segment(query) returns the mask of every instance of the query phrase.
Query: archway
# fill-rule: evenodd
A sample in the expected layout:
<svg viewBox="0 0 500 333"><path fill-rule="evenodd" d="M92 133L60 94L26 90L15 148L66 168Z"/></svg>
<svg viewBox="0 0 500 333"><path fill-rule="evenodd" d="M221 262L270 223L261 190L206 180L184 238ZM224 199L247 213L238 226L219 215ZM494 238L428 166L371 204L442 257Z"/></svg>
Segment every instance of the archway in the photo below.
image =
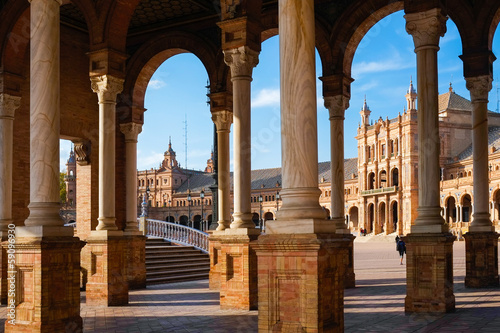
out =
<svg viewBox="0 0 500 333"><path fill-rule="evenodd" d="M471 222L472 210L472 200L470 195L468 194L467 194L462 197L461 202L462 209L461 216L461 222L466 223Z"/></svg>
<svg viewBox="0 0 500 333"><path fill-rule="evenodd" d="M390 225L392 229L391 232L397 232L398 230L398 203L397 201L393 201L391 205L391 221ZM401 233L401 232L402 231L398 232Z"/></svg>
<svg viewBox="0 0 500 333"><path fill-rule="evenodd" d="M201 230L201 216L199 215L195 215L193 218L193 223L192 227L198 230Z"/></svg>
<svg viewBox="0 0 500 333"><path fill-rule="evenodd" d="M388 185L387 176L387 172L385 170L381 170L379 174L379 186L380 188L387 187Z"/></svg>
<svg viewBox="0 0 500 333"><path fill-rule="evenodd" d="M252 213L252 220L255 225L255 226L259 226L259 214L257 213Z"/></svg>
<svg viewBox="0 0 500 333"><path fill-rule="evenodd" d="M264 221L273 220L274 218L273 213L271 212L266 212L264 215Z"/></svg>
<svg viewBox="0 0 500 333"><path fill-rule="evenodd" d="M371 202L368 206L368 217L367 215L368 220L368 224L366 227L370 233L373 231L374 223L374 204L372 203Z"/></svg>
<svg viewBox="0 0 500 333"><path fill-rule="evenodd" d="M367 180L367 189L369 190L373 190L375 187L375 174L372 172L371 171L368 175Z"/></svg>
<svg viewBox="0 0 500 333"><path fill-rule="evenodd" d="M175 222L175 218L172 216L170 215L166 217L165 220L166 222L170 222L174 223Z"/></svg>
<svg viewBox="0 0 500 333"><path fill-rule="evenodd" d="M379 213L379 219L378 224L379 226L377 234L378 233L383 233L386 229L385 230L386 218L386 204L385 202L381 202L379 205L379 210L378 215Z"/></svg>
<svg viewBox="0 0 500 333"><path fill-rule="evenodd" d="M399 172L398 168L394 168L392 171L392 186L399 186Z"/></svg>
<svg viewBox="0 0 500 333"><path fill-rule="evenodd" d="M188 226L188 217L186 215L182 215L181 217L180 215L179 222L180 224L186 226Z"/></svg>
<svg viewBox="0 0 500 333"><path fill-rule="evenodd" d="M456 218L457 218L456 209L456 202L455 198L452 196L446 200L445 206L446 210L445 221L447 223L451 226L457 221Z"/></svg>
<svg viewBox="0 0 500 333"><path fill-rule="evenodd" d="M359 221L358 220L358 207L356 206L354 206L350 208L349 213L350 226L354 229L352 230L357 230Z"/></svg>

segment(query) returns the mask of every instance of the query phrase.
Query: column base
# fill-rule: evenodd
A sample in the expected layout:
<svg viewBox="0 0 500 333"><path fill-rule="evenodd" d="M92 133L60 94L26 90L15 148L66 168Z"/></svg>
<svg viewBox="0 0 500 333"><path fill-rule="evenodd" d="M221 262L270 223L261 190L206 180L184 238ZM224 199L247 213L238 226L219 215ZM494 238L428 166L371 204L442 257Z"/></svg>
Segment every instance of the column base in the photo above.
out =
<svg viewBox="0 0 500 333"><path fill-rule="evenodd" d="M127 276L128 286L129 290L142 289L146 288L146 274L145 255L145 251L146 237L141 235L134 234L130 235L125 232L124 239L127 245L126 247L127 253L127 258L126 262L127 266Z"/></svg>
<svg viewBox="0 0 500 333"><path fill-rule="evenodd" d="M498 242L499 234L495 232L469 232L464 235L466 243L466 269L465 286L471 288L475 288L494 287L499 286L498 263Z"/></svg>
<svg viewBox="0 0 500 333"><path fill-rule="evenodd" d="M7 318L5 322L5 332L73 332L82 331L83 327L80 312L80 292L79 288L80 272L80 251L84 243L77 238L64 236L54 237L43 237L17 237L15 245L15 268L9 268L9 278L14 277L16 280L13 289L8 301L7 312ZM15 303L15 309L8 308ZM30 227L18 227L25 229L30 229Z"/></svg>
<svg viewBox="0 0 500 333"><path fill-rule="evenodd" d="M213 234L215 233L210 230L209 245L210 264L209 279L209 290L220 290L220 269L221 249L220 238Z"/></svg>
<svg viewBox="0 0 500 333"><path fill-rule="evenodd" d="M451 312L455 310L455 297L453 293L453 243L456 237L449 233L433 234L418 234L412 233L402 238L405 240L407 249L407 294L405 300L405 313L440 313Z"/></svg>
<svg viewBox="0 0 500 333"><path fill-rule="evenodd" d="M258 256L259 302L259 312L258 325L259 331L266 332L344 332L344 266L346 240L331 234L272 234L260 236L253 246Z"/></svg>
<svg viewBox="0 0 500 333"><path fill-rule="evenodd" d="M84 252L87 257L84 259L88 268L86 290L86 304L94 306L116 306L128 304L128 290L126 256L126 250L127 244L122 231L99 230L97 231L92 231L87 241L87 247L89 247L89 251Z"/></svg>
<svg viewBox="0 0 500 333"><path fill-rule="evenodd" d="M227 229L223 232L215 232L214 234L218 237L221 247L219 260L220 284L220 307L224 310L234 309L247 310L256 310L258 305L257 266L257 258L254 250L251 248L250 243L256 240L260 232L258 229Z"/></svg>

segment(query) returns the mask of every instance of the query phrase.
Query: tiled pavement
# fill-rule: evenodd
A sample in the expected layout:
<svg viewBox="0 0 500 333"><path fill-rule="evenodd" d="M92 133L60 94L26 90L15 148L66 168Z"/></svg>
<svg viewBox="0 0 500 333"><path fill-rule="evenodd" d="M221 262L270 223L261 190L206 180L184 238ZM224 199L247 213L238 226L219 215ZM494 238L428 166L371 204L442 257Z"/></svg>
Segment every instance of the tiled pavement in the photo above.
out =
<svg viewBox="0 0 500 333"><path fill-rule="evenodd" d="M437 316L404 314L405 279L405 265L400 265L394 243L355 242L355 267L357 287L345 291L345 332L463 332L500 333L500 288L484 289L465 289L463 283L465 272L465 244L461 242L454 245L454 253L456 312ZM121 307L99 308L86 306L83 292L81 314L84 320L84 332L232 332L257 332L257 311L219 311L218 293L208 290L208 281L192 282L153 286L143 290L130 292L130 305ZM0 331L3 332L3 322L6 315L6 308L2 305L0 312Z"/></svg>

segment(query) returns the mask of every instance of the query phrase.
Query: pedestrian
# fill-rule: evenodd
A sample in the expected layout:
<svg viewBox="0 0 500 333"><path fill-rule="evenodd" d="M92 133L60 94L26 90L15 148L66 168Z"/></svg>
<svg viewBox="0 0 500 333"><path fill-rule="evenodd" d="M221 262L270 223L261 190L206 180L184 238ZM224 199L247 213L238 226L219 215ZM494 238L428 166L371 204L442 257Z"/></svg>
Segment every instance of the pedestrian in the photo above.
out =
<svg viewBox="0 0 500 333"><path fill-rule="evenodd" d="M404 255L406 252L406 246L404 240L400 238L398 243L397 244L397 251L399 252L400 256L400 265L403 265L403 261Z"/></svg>
<svg viewBox="0 0 500 333"><path fill-rule="evenodd" d="M398 234L395 238L395 242L397 245L400 239Z"/></svg>
<svg viewBox="0 0 500 333"><path fill-rule="evenodd" d="M360 235L363 235L363 228L360 228Z"/></svg>

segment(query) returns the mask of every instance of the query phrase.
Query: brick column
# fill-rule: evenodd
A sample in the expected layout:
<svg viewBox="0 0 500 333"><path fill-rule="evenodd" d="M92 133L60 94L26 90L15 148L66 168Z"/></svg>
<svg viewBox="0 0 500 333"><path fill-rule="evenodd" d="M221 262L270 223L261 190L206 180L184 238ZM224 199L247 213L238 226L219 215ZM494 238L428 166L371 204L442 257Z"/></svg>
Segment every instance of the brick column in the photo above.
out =
<svg viewBox="0 0 500 333"><path fill-rule="evenodd" d="M129 289L137 289L146 287L145 245L146 243L146 237L139 231L137 219L137 138L142 129L142 124L132 123L121 124L120 128L125 137L126 153L126 227L124 231L124 236L128 244L126 250L127 279L129 285Z"/></svg>
<svg viewBox="0 0 500 333"><path fill-rule="evenodd" d="M60 127L59 52L60 48L59 37L60 22L59 17L61 0L32 0L30 7L30 191L29 215L23 227L17 227L15 234L15 265L8 265L15 278L15 282L10 280L8 306L16 306L9 313L5 326L5 332L63 332L68 330L77 331L82 330L82 320L80 316L80 293L79 289L80 271L80 251L82 244L79 239L73 236L73 228L63 226L64 222L59 216L60 203L59 192L59 145ZM16 286L11 289L11 284Z"/></svg>
<svg viewBox="0 0 500 333"><path fill-rule="evenodd" d="M317 124L315 57L315 33L314 0L280 0L279 5L281 95L282 171L283 186L280 195L283 201L276 220L268 221L265 235L261 235L254 245L258 257L259 299L259 332L342 332L344 328L343 309L345 253L343 249L348 246L350 239L339 238L343 234L336 234L335 224L328 220L319 203L320 191L318 187Z"/></svg>
<svg viewBox="0 0 500 333"><path fill-rule="evenodd" d="M2 93L0 96L0 155L2 159L0 162L0 242L8 241L8 226L13 223L12 216L12 172L13 150L13 124L15 111L20 105L20 97ZM0 251L0 304L7 304L7 264L8 256L4 246ZM9 243L4 243L6 247Z"/></svg>
<svg viewBox="0 0 500 333"><path fill-rule="evenodd" d="M406 313L419 312L444 312L455 311L455 298L453 292L453 242L456 238L450 234L440 214L440 169L439 162L440 146L438 112L438 93L437 52L439 48L439 39L446 31L446 17L438 7L424 12L405 14L407 32L413 36L417 58L417 74L419 98L418 109L418 136L419 158L418 181L419 190L418 201L419 205L417 218L411 228L411 233L406 237L407 247L407 295L405 301L405 309Z"/></svg>
<svg viewBox="0 0 500 333"><path fill-rule="evenodd" d="M89 270L86 288L86 298L87 304L99 306L111 306L128 304L128 289L126 255L125 247L127 243L122 230L117 230L115 223L115 146L116 124L116 98L123 86L123 80L109 75L91 77L92 90L98 94L99 106L99 216L96 230L92 230L87 240L89 250L85 251L83 260L88 263Z"/></svg>
<svg viewBox="0 0 500 333"><path fill-rule="evenodd" d="M474 210L473 219L468 232L464 235L466 242L466 272L465 283L466 287L490 287L499 285L498 266L498 235L490 219L489 207L488 131L488 118L487 114L488 94L492 87L490 74L476 77L466 78L466 87L470 91L472 106L472 132L473 154L473 186Z"/></svg>
<svg viewBox="0 0 500 333"><path fill-rule="evenodd" d="M331 198L331 206L332 208L331 215L336 228L336 234L343 234L342 238L350 238L349 245L345 250L345 262L348 263L344 277L344 284L345 288L355 288L354 260L353 255L353 242L355 238L345 224L344 218L345 214L344 204L345 200L344 181L345 177L344 166L344 121L345 111L349 106L349 99L341 95L336 96L324 97L325 105L329 112L330 128L331 167L331 189L332 193Z"/></svg>

